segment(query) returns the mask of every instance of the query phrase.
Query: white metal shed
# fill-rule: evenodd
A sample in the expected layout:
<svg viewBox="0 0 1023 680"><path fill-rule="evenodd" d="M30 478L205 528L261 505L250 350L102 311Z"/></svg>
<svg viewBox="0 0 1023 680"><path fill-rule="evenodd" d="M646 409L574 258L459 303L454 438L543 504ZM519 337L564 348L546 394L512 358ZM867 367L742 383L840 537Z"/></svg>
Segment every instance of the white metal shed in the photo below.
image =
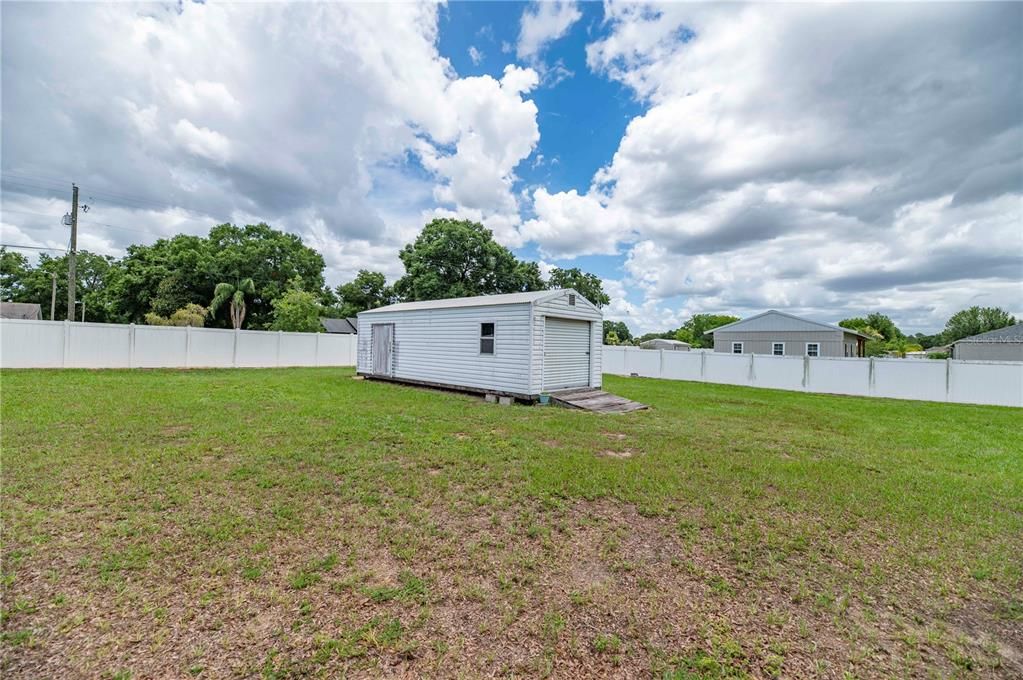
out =
<svg viewBox="0 0 1023 680"><path fill-rule="evenodd" d="M406 382L533 399L543 392L576 387L601 387L602 311L574 290L565 289L393 304L359 313L357 370L360 375Z"/></svg>

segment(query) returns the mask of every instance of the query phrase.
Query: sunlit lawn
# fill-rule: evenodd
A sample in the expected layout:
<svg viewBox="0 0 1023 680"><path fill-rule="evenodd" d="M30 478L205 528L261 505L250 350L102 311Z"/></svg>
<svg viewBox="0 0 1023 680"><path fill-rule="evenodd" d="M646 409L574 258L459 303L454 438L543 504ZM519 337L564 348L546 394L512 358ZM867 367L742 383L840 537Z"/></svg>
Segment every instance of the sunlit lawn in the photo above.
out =
<svg viewBox="0 0 1023 680"><path fill-rule="evenodd" d="M347 368L215 371L6 371L2 373L3 673L6 677L302 676L345 675L757 676L1023 675L1023 413L1018 409L823 396L681 382L606 377L605 388L654 407L619 417L552 408L491 405L473 397L354 379Z"/></svg>

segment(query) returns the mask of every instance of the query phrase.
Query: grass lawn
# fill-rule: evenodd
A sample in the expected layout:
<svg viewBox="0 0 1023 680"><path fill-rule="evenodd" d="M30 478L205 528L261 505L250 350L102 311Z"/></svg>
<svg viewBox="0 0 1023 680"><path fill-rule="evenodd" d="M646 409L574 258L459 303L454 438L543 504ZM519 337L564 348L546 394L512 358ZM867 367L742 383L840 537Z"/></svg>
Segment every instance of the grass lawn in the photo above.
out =
<svg viewBox="0 0 1023 680"><path fill-rule="evenodd" d="M473 397L358 380L347 369L198 371L6 371L2 373L2 667L3 677L445 676L808 677L946 676L1019 677L1023 670L1023 410L1006 408L824 396L682 382L606 377L606 388L654 408L618 417L551 408L489 405Z"/></svg>

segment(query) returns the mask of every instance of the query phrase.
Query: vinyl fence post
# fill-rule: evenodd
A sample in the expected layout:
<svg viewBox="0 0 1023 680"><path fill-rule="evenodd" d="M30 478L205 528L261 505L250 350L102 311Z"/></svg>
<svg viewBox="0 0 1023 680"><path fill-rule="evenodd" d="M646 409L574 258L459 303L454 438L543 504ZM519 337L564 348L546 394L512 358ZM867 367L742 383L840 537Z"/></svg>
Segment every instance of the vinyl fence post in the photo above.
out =
<svg viewBox="0 0 1023 680"><path fill-rule="evenodd" d="M237 355L239 336L239 329L235 327L234 332L232 358L232 367L237 369Z"/></svg>
<svg viewBox="0 0 1023 680"><path fill-rule="evenodd" d="M658 378L664 378L664 349L659 349L659 367Z"/></svg>
<svg viewBox="0 0 1023 680"><path fill-rule="evenodd" d="M279 368L281 364L281 348L283 340L283 331L278 331L277 343L276 358L276 364Z"/></svg>
<svg viewBox="0 0 1023 680"><path fill-rule="evenodd" d="M136 339L135 324L131 323L129 326L129 347L128 368L135 368L135 349Z"/></svg>
<svg viewBox="0 0 1023 680"><path fill-rule="evenodd" d="M869 357L868 374L868 394L873 396L875 391L875 357Z"/></svg>
<svg viewBox="0 0 1023 680"><path fill-rule="evenodd" d="M802 385L804 389L808 389L810 381L810 358L808 355L804 355L803 360L803 372Z"/></svg>
<svg viewBox="0 0 1023 680"><path fill-rule="evenodd" d="M68 356L70 352L70 329L71 331L70 323L70 319L65 319L64 326L63 337L62 368L66 368L67 366Z"/></svg>
<svg viewBox="0 0 1023 680"><path fill-rule="evenodd" d="M314 366L319 366L319 355L320 337L321 333L317 333L315 338L314 361Z"/></svg>
<svg viewBox="0 0 1023 680"><path fill-rule="evenodd" d="M185 367L186 369L190 367L191 337L191 326L185 326Z"/></svg>
<svg viewBox="0 0 1023 680"><path fill-rule="evenodd" d="M701 350L700 355L701 355L700 370L700 380L705 382L705 376L706 352Z"/></svg>
<svg viewBox="0 0 1023 680"><path fill-rule="evenodd" d="M755 354L751 352L750 356L748 372L748 382L751 386L755 386L756 382L755 368L754 364L755 358Z"/></svg>
<svg viewBox="0 0 1023 680"><path fill-rule="evenodd" d="M951 366L950 359L946 358L946 370L945 375L946 379L945 394L945 401L950 401L951 391Z"/></svg>

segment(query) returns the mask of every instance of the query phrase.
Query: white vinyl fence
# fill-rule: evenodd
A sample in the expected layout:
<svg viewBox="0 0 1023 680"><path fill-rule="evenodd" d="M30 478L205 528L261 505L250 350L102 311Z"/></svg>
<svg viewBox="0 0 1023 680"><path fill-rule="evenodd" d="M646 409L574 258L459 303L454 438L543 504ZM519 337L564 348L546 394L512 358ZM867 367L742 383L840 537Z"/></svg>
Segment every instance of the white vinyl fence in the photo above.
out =
<svg viewBox="0 0 1023 680"><path fill-rule="evenodd" d="M215 329L184 327L108 324L59 321L5 320L0 323L0 365L4 368L159 368L327 366L355 366L356 335Z"/></svg>
<svg viewBox="0 0 1023 680"><path fill-rule="evenodd" d="M631 347L603 346L603 369L605 373L625 375L739 385L809 392L947 402L985 404L1023 407L1023 362L992 362L949 360L910 361L902 359L805 357L718 353L709 351L680 351L646 350Z"/></svg>

